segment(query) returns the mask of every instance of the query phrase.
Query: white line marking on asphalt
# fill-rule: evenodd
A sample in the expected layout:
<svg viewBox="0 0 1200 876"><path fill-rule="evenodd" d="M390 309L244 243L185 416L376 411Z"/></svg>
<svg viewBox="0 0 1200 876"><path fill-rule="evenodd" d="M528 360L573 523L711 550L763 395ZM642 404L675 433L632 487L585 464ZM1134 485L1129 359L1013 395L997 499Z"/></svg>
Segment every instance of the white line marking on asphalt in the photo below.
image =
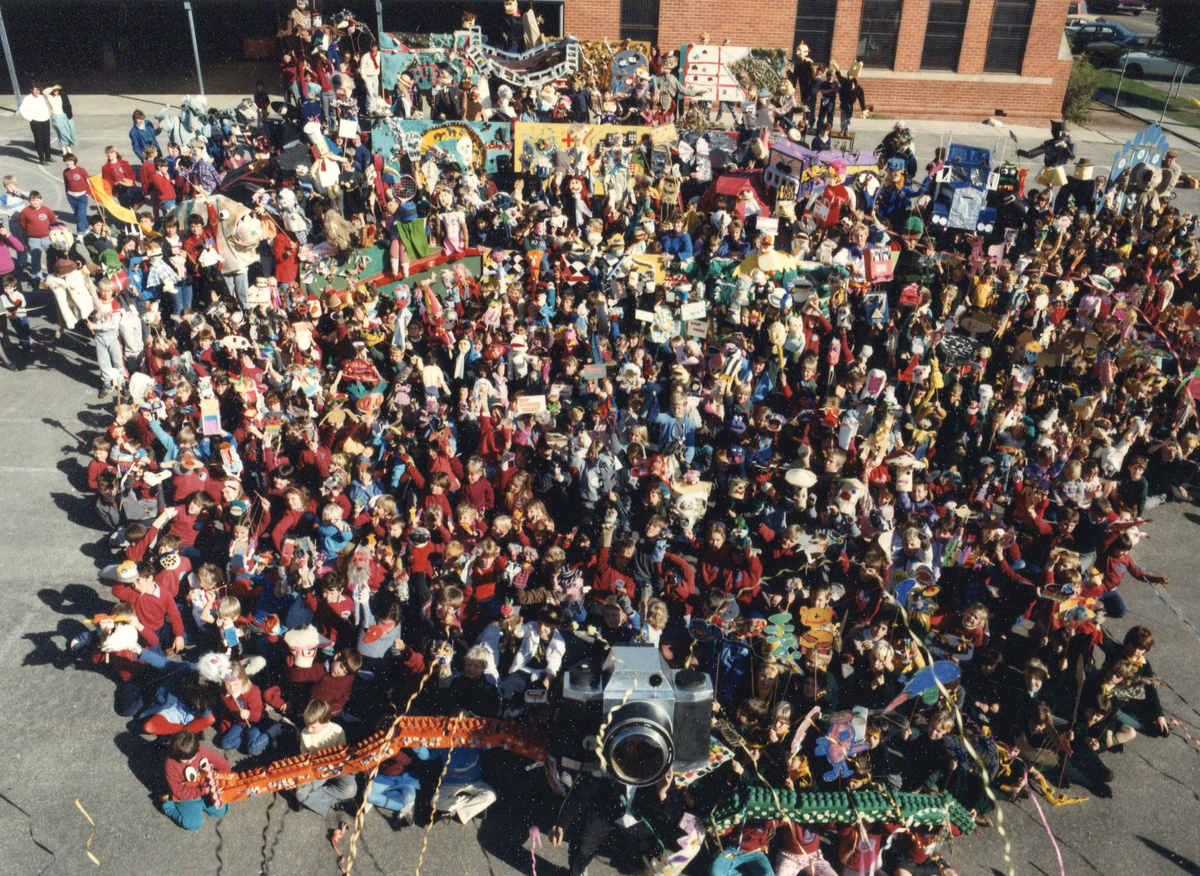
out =
<svg viewBox="0 0 1200 876"><path fill-rule="evenodd" d="M28 473L51 474L57 474L61 475L62 473L59 469L54 467L18 466L0 466L0 473Z"/></svg>
<svg viewBox="0 0 1200 876"><path fill-rule="evenodd" d="M0 663L6 662L10 654L17 644L22 636L26 633L37 613L33 611L29 611L24 616L19 625L6 636L2 645L0 645Z"/></svg>

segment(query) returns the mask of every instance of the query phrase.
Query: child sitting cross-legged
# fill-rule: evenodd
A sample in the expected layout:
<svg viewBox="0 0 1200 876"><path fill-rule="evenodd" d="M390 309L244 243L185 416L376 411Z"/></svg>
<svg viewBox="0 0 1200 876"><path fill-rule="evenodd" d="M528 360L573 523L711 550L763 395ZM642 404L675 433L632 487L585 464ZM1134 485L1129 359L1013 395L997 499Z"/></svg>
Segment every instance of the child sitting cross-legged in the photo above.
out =
<svg viewBox="0 0 1200 876"><path fill-rule="evenodd" d="M341 726L331 720L331 712L328 704L322 700L314 699L308 703L304 711L304 727L300 735L300 750L302 754L313 753L332 747L346 745L346 736ZM341 775L321 782L314 782L296 787L296 798L301 805L322 816L328 815L340 803L353 799L358 791L354 775Z"/></svg>

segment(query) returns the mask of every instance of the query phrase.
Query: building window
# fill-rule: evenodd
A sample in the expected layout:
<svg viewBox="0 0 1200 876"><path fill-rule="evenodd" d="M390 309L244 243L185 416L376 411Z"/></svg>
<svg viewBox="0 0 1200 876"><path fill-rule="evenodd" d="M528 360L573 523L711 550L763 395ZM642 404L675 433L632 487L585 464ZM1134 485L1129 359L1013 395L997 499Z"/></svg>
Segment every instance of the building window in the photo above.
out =
<svg viewBox="0 0 1200 876"><path fill-rule="evenodd" d="M888 68L893 67L901 14L902 0L864 0L862 7L858 53L865 66Z"/></svg>
<svg viewBox="0 0 1200 876"><path fill-rule="evenodd" d="M793 49L803 41L809 48L811 58L818 63L827 64L830 58L837 4L837 0L798 0L793 45Z"/></svg>
<svg viewBox="0 0 1200 876"><path fill-rule="evenodd" d="M652 46L657 45L658 37L659 0L621 0L620 31L620 38L650 42Z"/></svg>
<svg viewBox="0 0 1200 876"><path fill-rule="evenodd" d="M921 60L921 69L957 70L968 10L968 0L931 0Z"/></svg>
<svg viewBox="0 0 1200 876"><path fill-rule="evenodd" d="M1035 0L996 0L989 36L984 66L985 72L1006 73L1020 73L1033 15Z"/></svg>

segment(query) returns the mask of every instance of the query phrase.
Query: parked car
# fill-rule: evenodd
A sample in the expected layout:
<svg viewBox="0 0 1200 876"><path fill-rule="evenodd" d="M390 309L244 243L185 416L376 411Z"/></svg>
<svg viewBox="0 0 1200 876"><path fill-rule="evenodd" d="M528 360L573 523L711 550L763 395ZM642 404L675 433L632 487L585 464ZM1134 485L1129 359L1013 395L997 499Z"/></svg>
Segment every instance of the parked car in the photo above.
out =
<svg viewBox="0 0 1200 876"><path fill-rule="evenodd" d="M1200 82L1200 66L1192 65L1167 56L1153 47L1125 53L1117 59L1116 66L1124 68L1125 75L1130 78L1151 78L1172 79L1182 73L1184 82ZM1181 65L1183 70L1178 70Z"/></svg>
<svg viewBox="0 0 1200 876"><path fill-rule="evenodd" d="M1142 48L1148 40L1118 23L1104 20L1098 20L1082 24L1073 34L1067 34L1073 52L1086 54L1095 61L1101 63L1111 63L1127 52Z"/></svg>
<svg viewBox="0 0 1200 876"><path fill-rule="evenodd" d="M1092 13L1126 13L1136 16L1140 15L1146 8L1145 0L1090 0L1088 7Z"/></svg>
<svg viewBox="0 0 1200 876"><path fill-rule="evenodd" d="M1064 29L1069 41L1073 39L1076 34L1084 24L1089 23L1088 20L1078 16L1068 16Z"/></svg>
<svg viewBox="0 0 1200 876"><path fill-rule="evenodd" d="M1103 43L1107 46L1123 46L1126 52L1146 45L1146 38L1138 35L1122 24L1099 18L1091 22L1081 23L1070 38L1070 50L1076 54L1089 51L1094 44Z"/></svg>

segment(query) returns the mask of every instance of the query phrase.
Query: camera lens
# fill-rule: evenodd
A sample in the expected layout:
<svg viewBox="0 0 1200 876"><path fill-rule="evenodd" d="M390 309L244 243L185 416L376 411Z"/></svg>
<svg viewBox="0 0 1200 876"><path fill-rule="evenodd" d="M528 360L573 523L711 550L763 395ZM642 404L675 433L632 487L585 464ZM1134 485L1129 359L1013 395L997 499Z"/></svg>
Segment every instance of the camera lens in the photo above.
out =
<svg viewBox="0 0 1200 876"><path fill-rule="evenodd" d="M616 711L604 741L605 759L612 774L622 782L637 786L649 785L661 778L671 767L675 755L670 719L657 704L641 702L627 704Z"/></svg>

